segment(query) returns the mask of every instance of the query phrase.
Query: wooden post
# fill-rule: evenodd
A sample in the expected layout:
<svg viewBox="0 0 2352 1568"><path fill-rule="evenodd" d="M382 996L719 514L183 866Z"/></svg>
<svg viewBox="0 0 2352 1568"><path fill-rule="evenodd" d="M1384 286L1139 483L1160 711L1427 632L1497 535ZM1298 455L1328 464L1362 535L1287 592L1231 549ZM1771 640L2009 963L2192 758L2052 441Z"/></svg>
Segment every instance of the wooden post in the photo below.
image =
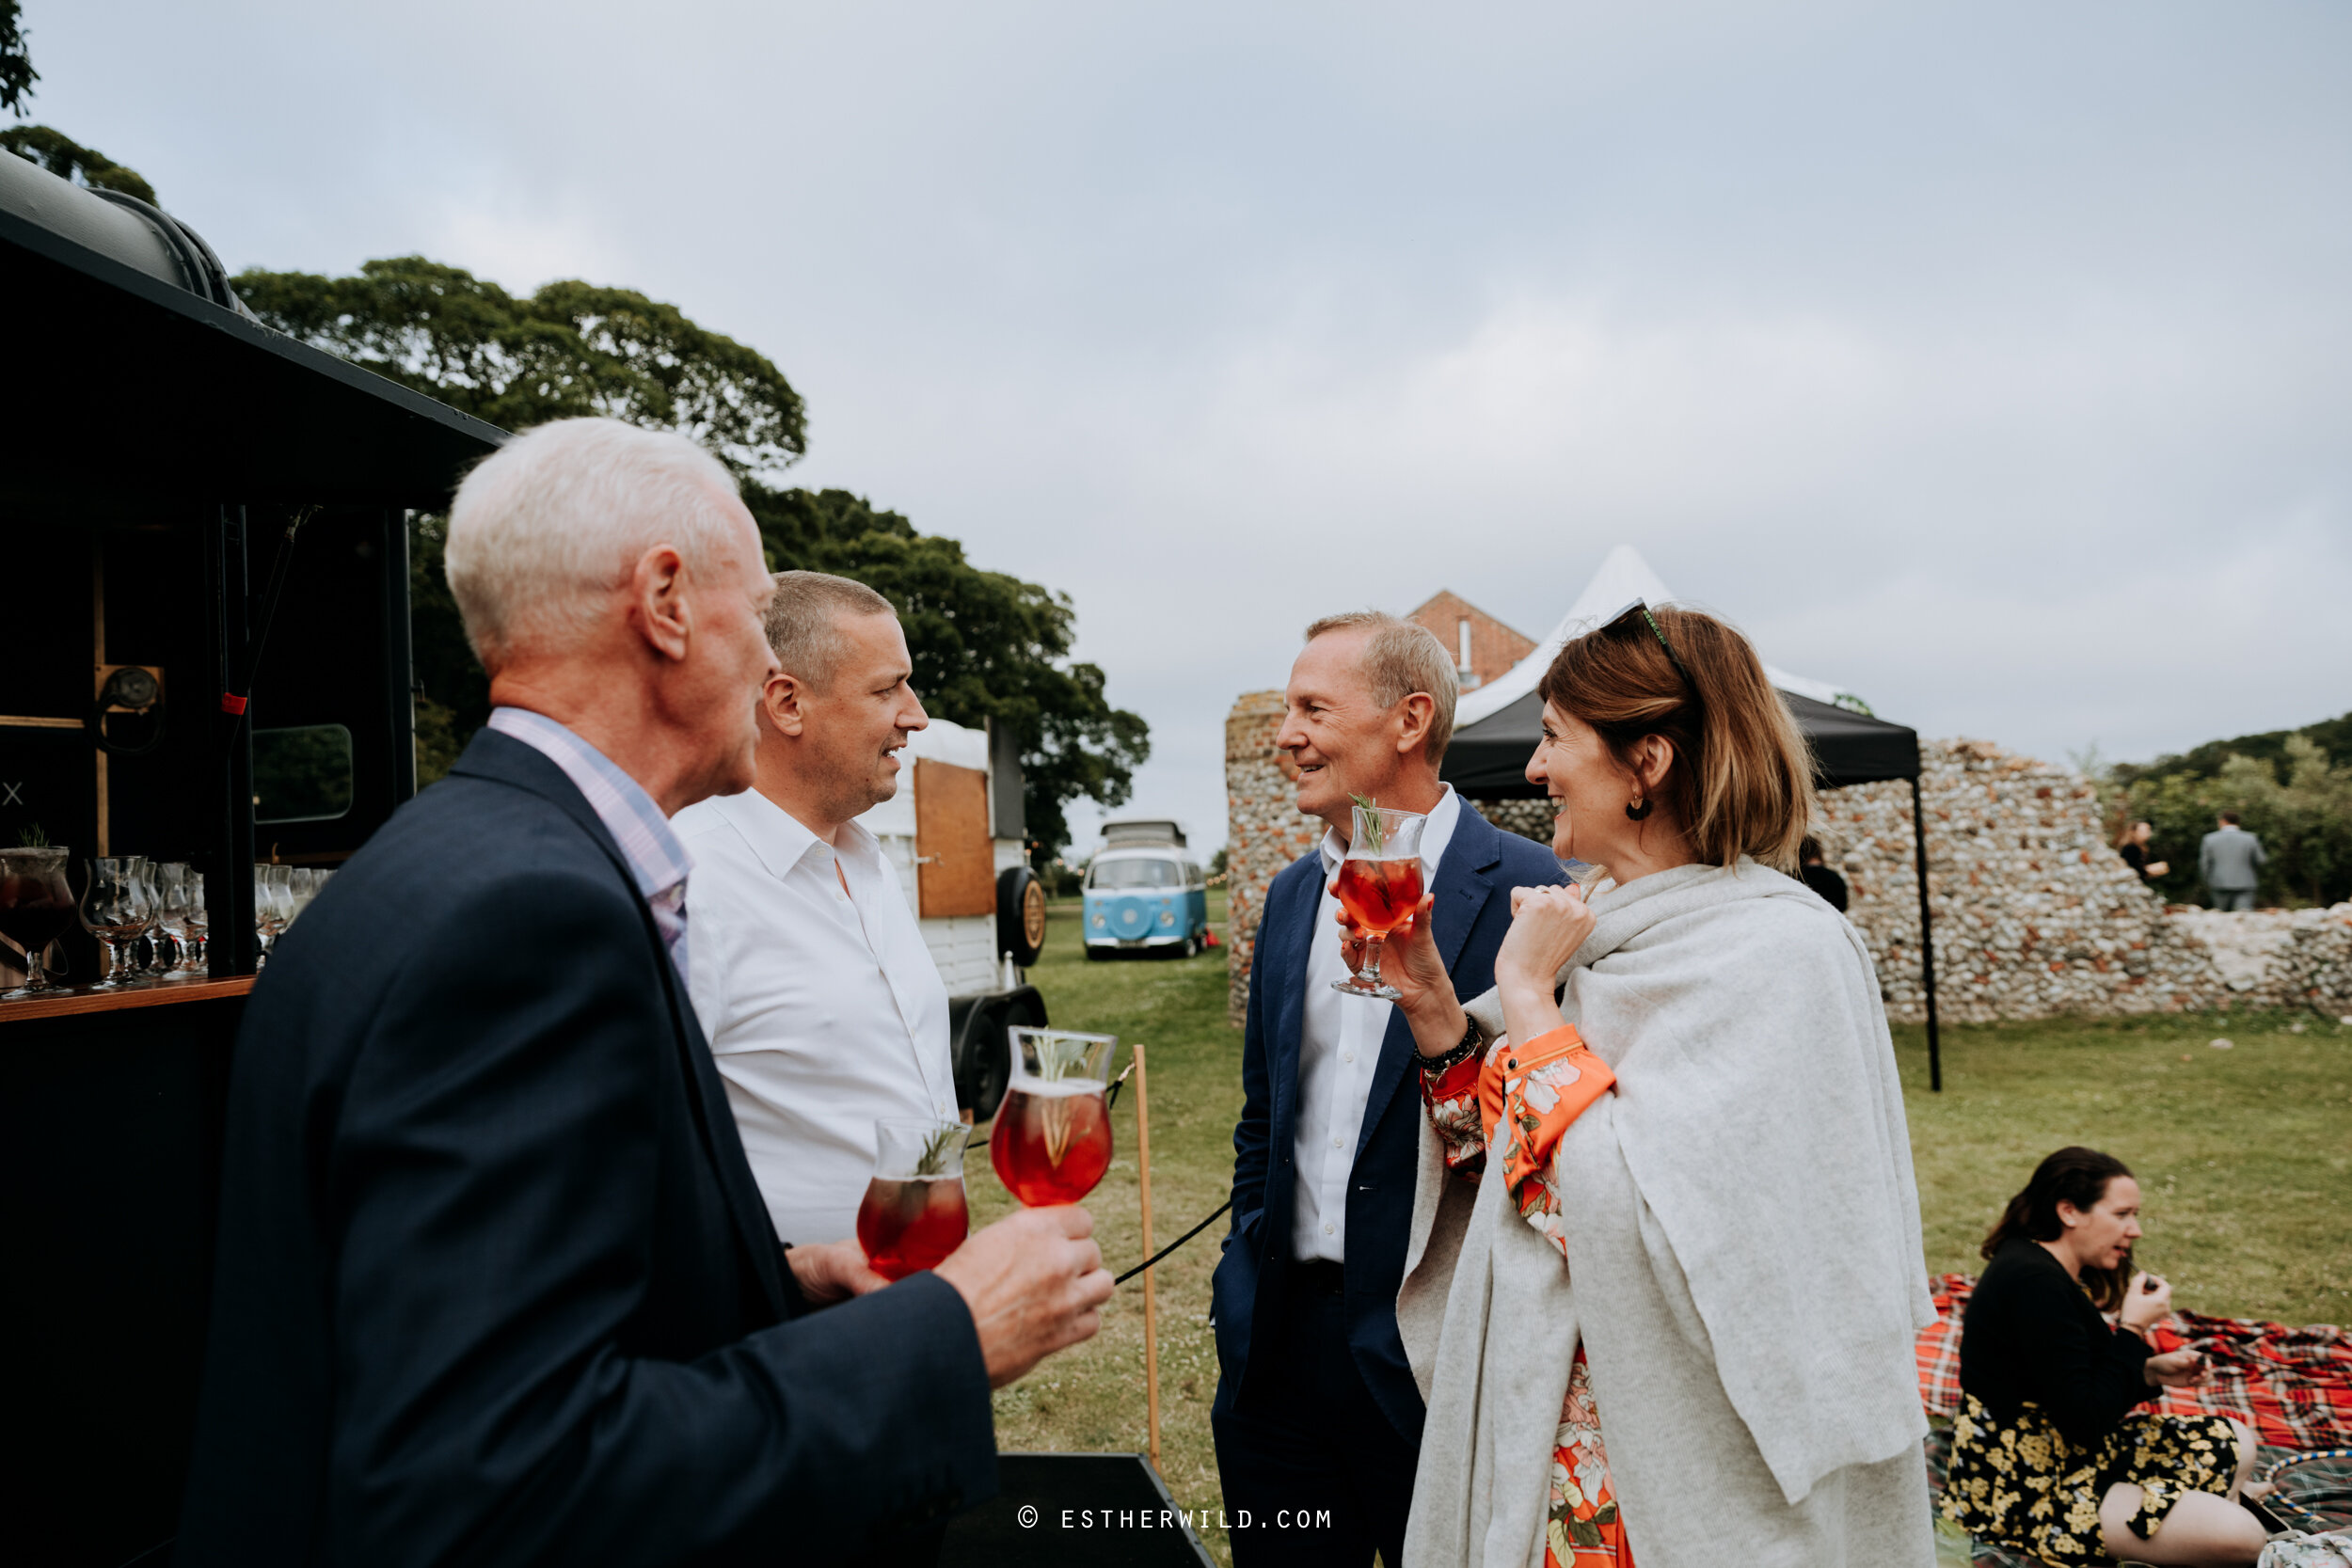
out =
<svg viewBox="0 0 2352 1568"><path fill-rule="evenodd" d="M1148 1082L1144 1046L1138 1042L1132 1047L1136 1089L1142 1249L1147 1259L1154 1253L1152 1204L1148 1104ZM1159 1389L1156 1360L1156 1314L1154 1271L1147 1267L1143 1275L1148 1437L1149 1455L1155 1471L1160 1465Z"/></svg>

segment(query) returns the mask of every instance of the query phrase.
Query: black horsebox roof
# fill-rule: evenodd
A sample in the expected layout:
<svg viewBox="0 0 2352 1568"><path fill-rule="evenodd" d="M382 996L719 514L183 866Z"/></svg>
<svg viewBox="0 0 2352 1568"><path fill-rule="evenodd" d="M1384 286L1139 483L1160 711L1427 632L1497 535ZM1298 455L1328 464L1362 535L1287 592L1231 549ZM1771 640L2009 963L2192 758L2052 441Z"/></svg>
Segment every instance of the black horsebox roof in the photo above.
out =
<svg viewBox="0 0 2352 1568"><path fill-rule="evenodd" d="M504 432L259 324L235 298L221 264L201 239L161 211L127 197L80 188L15 155L0 153L0 293L12 307L0 378L1 497L75 496L113 502L142 496L244 503L275 501L427 508L444 503L468 465L496 448Z"/></svg>
<svg viewBox="0 0 2352 1568"><path fill-rule="evenodd" d="M1919 775L1918 742L1915 730L1784 690L1781 694L1815 751L1818 784L1824 788ZM1443 758L1441 776L1471 799L1534 799L1542 792L1525 780L1523 770L1541 735L1542 696L1532 690L1498 711L1456 731Z"/></svg>

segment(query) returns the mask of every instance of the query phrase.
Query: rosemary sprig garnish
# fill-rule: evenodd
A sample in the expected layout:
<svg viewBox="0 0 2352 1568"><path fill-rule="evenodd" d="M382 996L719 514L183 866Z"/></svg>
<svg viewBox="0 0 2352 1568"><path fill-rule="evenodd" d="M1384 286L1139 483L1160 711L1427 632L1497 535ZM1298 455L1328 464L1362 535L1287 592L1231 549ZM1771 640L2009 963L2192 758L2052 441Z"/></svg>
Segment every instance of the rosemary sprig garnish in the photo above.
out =
<svg viewBox="0 0 2352 1568"><path fill-rule="evenodd" d="M942 1177L949 1174L949 1157L951 1148L962 1139L966 1130L960 1126L943 1126L927 1141L925 1148L915 1164L914 1174L918 1177Z"/></svg>
<svg viewBox="0 0 2352 1568"><path fill-rule="evenodd" d="M1350 799L1359 810L1359 826L1367 841L1365 845L1366 858L1381 859L1384 847L1384 829L1375 799L1351 792Z"/></svg>

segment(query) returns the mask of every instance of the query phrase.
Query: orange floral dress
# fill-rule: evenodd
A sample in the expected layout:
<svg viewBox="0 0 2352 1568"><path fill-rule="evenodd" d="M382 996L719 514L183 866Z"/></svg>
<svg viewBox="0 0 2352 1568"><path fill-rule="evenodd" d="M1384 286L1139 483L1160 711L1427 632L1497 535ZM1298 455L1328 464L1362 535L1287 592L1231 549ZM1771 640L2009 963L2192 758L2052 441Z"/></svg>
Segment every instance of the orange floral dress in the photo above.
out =
<svg viewBox="0 0 2352 1568"><path fill-rule="evenodd" d="M1550 1169L1552 1150L1573 1119L1614 1084L1613 1073L1590 1051L1572 1025L1564 1025L1520 1047L1507 1040L1496 1044L1483 1062L1469 1056L1440 1075L1421 1072L1422 1093L1451 1173L1475 1184L1491 1166L1500 1170L1519 1214L1565 1258L1564 1206ZM1575 1354L1552 1454L1544 1568L1632 1568L1633 1560L1624 1536L1583 1347L1580 1341Z"/></svg>

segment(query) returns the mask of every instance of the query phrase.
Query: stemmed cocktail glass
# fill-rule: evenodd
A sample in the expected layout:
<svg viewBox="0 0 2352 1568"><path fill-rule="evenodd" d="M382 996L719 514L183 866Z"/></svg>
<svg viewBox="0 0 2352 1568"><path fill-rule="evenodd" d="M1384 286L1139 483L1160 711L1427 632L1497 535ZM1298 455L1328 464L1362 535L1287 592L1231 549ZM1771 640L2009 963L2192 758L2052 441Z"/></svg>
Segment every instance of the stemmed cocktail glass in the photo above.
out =
<svg viewBox="0 0 2352 1568"><path fill-rule="evenodd" d="M255 923L264 958L274 946L277 938L294 916L291 892L291 867L257 862L254 866Z"/></svg>
<svg viewBox="0 0 2352 1568"><path fill-rule="evenodd" d="M27 954L27 974L24 985L5 993L5 1000L26 999L59 994L65 990L44 978L42 955L74 920L74 902L65 877L66 847L0 849L0 931Z"/></svg>
<svg viewBox="0 0 2352 1568"><path fill-rule="evenodd" d="M893 1281L936 1266L964 1242L970 1223L962 1180L963 1157L971 1129L965 1122L913 1118L884 1118L875 1121L877 1150L875 1171L854 1222L857 1238L875 1272Z"/></svg>
<svg viewBox="0 0 2352 1568"><path fill-rule="evenodd" d="M135 977L129 955L138 937L151 928L154 918L135 857L98 857L91 862L91 879L79 911L82 924L101 943L105 955L106 973L91 989L98 990L122 989Z"/></svg>
<svg viewBox="0 0 2352 1568"><path fill-rule="evenodd" d="M1333 988L1347 995L1393 1001L1401 993L1382 981L1380 964L1383 939L1408 921L1418 909L1425 891L1420 843L1428 819L1425 815L1385 809L1359 800L1354 809L1353 832L1347 851L1330 889L1365 938L1362 966L1349 978L1333 982Z"/></svg>
<svg viewBox="0 0 2352 1568"><path fill-rule="evenodd" d="M1006 1187L1025 1207L1076 1204L1095 1187L1108 1167L1114 1150L1106 1098L1108 1069L1118 1043L1116 1037L1019 1026L1009 1029L1011 1079L993 1122L990 1141L991 1163Z"/></svg>

